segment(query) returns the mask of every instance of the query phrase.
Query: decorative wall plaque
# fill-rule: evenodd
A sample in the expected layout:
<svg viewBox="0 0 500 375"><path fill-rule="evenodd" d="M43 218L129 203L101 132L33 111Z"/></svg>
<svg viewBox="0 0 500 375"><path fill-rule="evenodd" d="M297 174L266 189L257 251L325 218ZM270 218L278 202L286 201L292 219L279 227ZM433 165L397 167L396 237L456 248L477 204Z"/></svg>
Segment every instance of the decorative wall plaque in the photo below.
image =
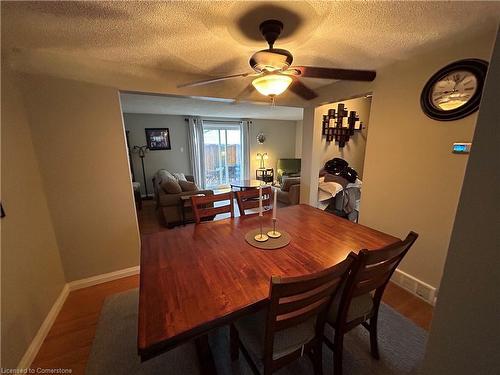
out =
<svg viewBox="0 0 500 375"><path fill-rule="evenodd" d="M343 103L338 103L337 110L333 109L329 109L327 114L323 116L322 133L328 143L334 141L338 143L339 147L343 148L349 140L351 136L353 136L355 131L360 131L362 123L359 120L359 115L354 111L349 112Z"/></svg>

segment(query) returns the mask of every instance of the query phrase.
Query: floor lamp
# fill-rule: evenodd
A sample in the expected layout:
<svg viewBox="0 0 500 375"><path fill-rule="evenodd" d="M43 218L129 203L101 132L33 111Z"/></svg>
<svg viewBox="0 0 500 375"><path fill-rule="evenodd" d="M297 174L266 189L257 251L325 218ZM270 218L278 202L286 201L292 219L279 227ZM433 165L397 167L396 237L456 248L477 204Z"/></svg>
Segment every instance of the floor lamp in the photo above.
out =
<svg viewBox="0 0 500 375"><path fill-rule="evenodd" d="M148 149L147 145L143 145L145 146L133 146L133 151L136 152L141 159L142 168L144 183L145 191L146 195L146 199L150 197L148 193L146 177L145 173L144 158Z"/></svg>

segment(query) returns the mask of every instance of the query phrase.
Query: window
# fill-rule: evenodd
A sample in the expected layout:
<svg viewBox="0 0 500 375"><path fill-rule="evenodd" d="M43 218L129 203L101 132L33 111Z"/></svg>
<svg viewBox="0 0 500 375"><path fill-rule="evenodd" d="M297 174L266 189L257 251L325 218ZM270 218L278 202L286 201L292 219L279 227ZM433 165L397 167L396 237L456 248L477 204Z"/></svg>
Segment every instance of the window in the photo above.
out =
<svg viewBox="0 0 500 375"><path fill-rule="evenodd" d="M226 188L233 181L244 179L244 169L243 146L241 126L239 122L221 122L203 121L204 161L205 188Z"/></svg>

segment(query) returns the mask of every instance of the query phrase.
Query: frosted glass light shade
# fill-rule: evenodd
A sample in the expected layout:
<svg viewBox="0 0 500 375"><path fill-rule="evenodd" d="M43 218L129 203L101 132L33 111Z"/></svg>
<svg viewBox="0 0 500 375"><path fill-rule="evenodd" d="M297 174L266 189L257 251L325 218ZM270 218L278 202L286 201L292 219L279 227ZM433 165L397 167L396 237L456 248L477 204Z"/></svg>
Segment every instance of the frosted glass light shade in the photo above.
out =
<svg viewBox="0 0 500 375"><path fill-rule="evenodd" d="M256 78L252 81L252 85L257 89L257 91L263 95L270 96L274 96L282 94L289 86L292 83L293 79L287 75L275 74L271 74Z"/></svg>

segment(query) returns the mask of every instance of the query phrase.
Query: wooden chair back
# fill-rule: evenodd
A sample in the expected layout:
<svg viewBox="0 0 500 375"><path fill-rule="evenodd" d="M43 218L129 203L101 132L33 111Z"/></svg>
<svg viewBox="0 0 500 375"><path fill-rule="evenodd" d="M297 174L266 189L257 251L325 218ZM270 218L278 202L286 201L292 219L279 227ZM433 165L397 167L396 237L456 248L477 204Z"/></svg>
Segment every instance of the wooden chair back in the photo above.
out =
<svg viewBox="0 0 500 375"><path fill-rule="evenodd" d="M395 270L406 254L418 237L418 233L410 232L407 236L405 240L388 246L378 250L368 250L364 249L359 252L351 273L347 281L341 300L338 314L340 321L344 320L347 315L352 298L369 293L373 293L374 309L378 310L378 307L385 288Z"/></svg>
<svg viewBox="0 0 500 375"><path fill-rule="evenodd" d="M259 189L246 189L248 190L239 191L235 192L237 202L241 217L242 216L246 215L245 210L254 209L259 207L259 203L258 199L259 195ZM262 203L263 207L270 207L272 198L272 189L269 185L265 187L262 187L262 191L263 201Z"/></svg>
<svg viewBox="0 0 500 375"><path fill-rule="evenodd" d="M300 277L290 277L286 278L276 277L271 277L270 298L270 304L267 319L264 348L264 360L274 371L303 354L300 349L273 362L273 352L274 336L278 332L300 324L317 315L315 329L317 344L321 345L327 310L335 295L346 278L355 259L355 254L351 253L344 261L319 273Z"/></svg>
<svg viewBox="0 0 500 375"><path fill-rule="evenodd" d="M234 217L234 197L232 191L227 193L210 195L206 196L191 196L191 203L195 221L198 225L203 218L209 217L213 217L218 214L226 213L230 213L232 218ZM229 201L229 203L225 205L219 206L214 206L215 202L220 202L222 201Z"/></svg>

